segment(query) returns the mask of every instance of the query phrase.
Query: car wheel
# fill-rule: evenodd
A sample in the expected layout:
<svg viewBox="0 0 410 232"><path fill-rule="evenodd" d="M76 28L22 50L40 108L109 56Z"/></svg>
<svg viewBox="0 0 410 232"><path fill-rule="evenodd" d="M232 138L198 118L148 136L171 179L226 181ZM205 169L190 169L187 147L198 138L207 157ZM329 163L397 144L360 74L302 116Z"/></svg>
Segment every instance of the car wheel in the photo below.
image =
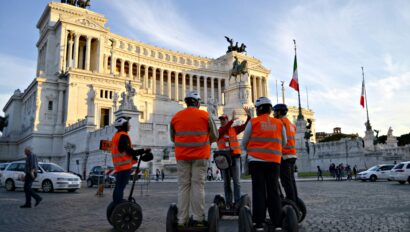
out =
<svg viewBox="0 0 410 232"><path fill-rule="evenodd" d="M87 187L89 187L89 188L93 187L93 183L91 179L88 179L87 182Z"/></svg>
<svg viewBox="0 0 410 232"><path fill-rule="evenodd" d="M407 182L408 180L409 185L410 183L410 176L409 176Z"/></svg>
<svg viewBox="0 0 410 232"><path fill-rule="evenodd" d="M400 185L401 184L405 184L406 181L398 181Z"/></svg>
<svg viewBox="0 0 410 232"><path fill-rule="evenodd" d="M5 186L5 187L7 191L14 191L15 189L15 185L13 180L12 179L8 179L7 181L6 179Z"/></svg>
<svg viewBox="0 0 410 232"><path fill-rule="evenodd" d="M370 175L370 180L371 182L375 182L377 180L377 176L376 175L372 175L371 177Z"/></svg>
<svg viewBox="0 0 410 232"><path fill-rule="evenodd" d="M43 192L48 193L50 193L54 191L52 182L49 180L45 180L42 185Z"/></svg>
<svg viewBox="0 0 410 232"><path fill-rule="evenodd" d="M366 182L366 180L364 179L360 180L363 182Z"/></svg>
<svg viewBox="0 0 410 232"><path fill-rule="evenodd" d="M79 189L68 189L68 192L72 193L78 190Z"/></svg>

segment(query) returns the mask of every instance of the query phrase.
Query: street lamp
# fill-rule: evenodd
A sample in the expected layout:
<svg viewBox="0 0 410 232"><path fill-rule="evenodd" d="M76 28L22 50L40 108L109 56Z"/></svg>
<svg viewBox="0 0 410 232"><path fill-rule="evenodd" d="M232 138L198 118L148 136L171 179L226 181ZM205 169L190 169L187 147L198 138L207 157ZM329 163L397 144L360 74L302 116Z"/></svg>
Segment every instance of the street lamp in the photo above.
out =
<svg viewBox="0 0 410 232"><path fill-rule="evenodd" d="M76 147L75 144L67 143L66 144L64 147L65 151L66 149L67 155L67 172L71 171L70 170L70 167L71 153L75 151Z"/></svg>

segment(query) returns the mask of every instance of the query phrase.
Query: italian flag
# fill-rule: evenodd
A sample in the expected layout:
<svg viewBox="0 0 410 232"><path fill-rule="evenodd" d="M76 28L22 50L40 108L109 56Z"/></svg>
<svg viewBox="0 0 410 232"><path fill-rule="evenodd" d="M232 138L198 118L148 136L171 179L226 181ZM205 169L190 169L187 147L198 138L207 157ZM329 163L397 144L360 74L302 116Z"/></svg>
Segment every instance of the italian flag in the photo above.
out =
<svg viewBox="0 0 410 232"><path fill-rule="evenodd" d="M299 92L298 74L297 69L297 60L296 55L295 53L294 66L292 79L289 85L290 87Z"/></svg>
<svg viewBox="0 0 410 232"><path fill-rule="evenodd" d="M364 79L363 77L362 86L362 90L360 100L360 104L364 109L365 105L365 84Z"/></svg>

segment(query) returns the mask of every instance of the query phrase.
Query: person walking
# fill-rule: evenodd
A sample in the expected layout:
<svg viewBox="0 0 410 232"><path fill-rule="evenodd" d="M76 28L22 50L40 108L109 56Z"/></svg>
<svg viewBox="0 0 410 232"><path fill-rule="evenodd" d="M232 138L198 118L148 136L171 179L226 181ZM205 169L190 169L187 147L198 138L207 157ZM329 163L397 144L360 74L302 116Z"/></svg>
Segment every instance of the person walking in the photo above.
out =
<svg viewBox="0 0 410 232"><path fill-rule="evenodd" d="M160 170L158 169L156 169L156 180L158 183L160 175Z"/></svg>
<svg viewBox="0 0 410 232"><path fill-rule="evenodd" d="M353 170L353 174L355 181L357 178L357 165L354 165Z"/></svg>
<svg viewBox="0 0 410 232"><path fill-rule="evenodd" d="M163 183L165 176L165 174L163 168L161 171L161 179Z"/></svg>
<svg viewBox="0 0 410 232"><path fill-rule="evenodd" d="M132 149L132 144L128 132L130 130L130 126L129 122L130 118L121 116L116 119L114 123L114 127L118 130L117 131L112 138L112 143L111 147L112 159L114 167L116 174L116 182L115 187L113 193L113 201L115 205L121 203L123 200L124 190L129 180L131 172L132 165L137 162L137 156L141 156L142 161L149 161L153 158L150 152L150 148L136 150ZM134 175L138 175L137 173Z"/></svg>
<svg viewBox="0 0 410 232"><path fill-rule="evenodd" d="M232 125L236 119L235 116L235 110L233 110L231 120L228 120L228 116L225 114L219 117L222 126L218 129L219 135L217 142L218 146L218 150L228 152L232 162L231 161L232 165L226 169L220 171L224 180L224 191L226 203L227 208L239 207L238 203L241 195L240 188L241 162L241 152L240 144L237 138L237 135L243 132L246 126L251 118L251 109L244 107L244 111L245 111L247 115L247 119L245 123L241 125L236 126L232 126ZM234 194L232 195L231 178L233 181Z"/></svg>
<svg viewBox="0 0 410 232"><path fill-rule="evenodd" d="M281 120L286 131L287 142L282 148L282 160L280 164L280 177L281 183L284 189L286 194L286 198L291 200L296 203L298 198L297 189L296 183L294 175L295 171L295 164L297 159L296 142L295 138L296 136L296 126L286 117L288 109L286 104L276 104L273 108L275 118Z"/></svg>
<svg viewBox="0 0 410 232"><path fill-rule="evenodd" d="M211 143L216 141L218 137L218 132L215 123L212 118L207 112L199 109L200 105L200 95L195 91L189 91L184 100L187 106L187 108L176 113L171 121L170 130L171 141L175 144L175 155L177 162L178 186L178 227L182 228L186 226L189 220L189 211L191 208L193 214L192 223L195 227L205 227L204 217L205 199L205 181L207 170L208 161L211 152L210 147Z"/></svg>
<svg viewBox="0 0 410 232"><path fill-rule="evenodd" d="M323 182L323 180L322 171L320 167L321 166L317 166L317 171L318 169L317 174L317 178L318 182L320 177Z"/></svg>
<svg viewBox="0 0 410 232"><path fill-rule="evenodd" d="M277 228L281 227L282 216L281 205L281 201L279 193L279 181L280 165L282 157L282 147L287 144L286 131L281 120L271 117L272 105L271 100L265 97L259 97L255 103L257 117L251 119L251 123L248 123L244 132L242 143L248 154L249 164L249 171L251 175L252 183L252 216L256 231L263 231L266 215L267 208L273 227Z"/></svg>
<svg viewBox="0 0 410 232"><path fill-rule="evenodd" d="M37 176L38 166L37 156L36 155L32 153L32 148L30 147L26 147L24 151L25 155L26 155L25 166L24 186L25 198L25 204L19 207L22 208L31 208L31 198L34 198L36 202L35 203L35 207L38 206L42 199L32 188L32 185Z"/></svg>

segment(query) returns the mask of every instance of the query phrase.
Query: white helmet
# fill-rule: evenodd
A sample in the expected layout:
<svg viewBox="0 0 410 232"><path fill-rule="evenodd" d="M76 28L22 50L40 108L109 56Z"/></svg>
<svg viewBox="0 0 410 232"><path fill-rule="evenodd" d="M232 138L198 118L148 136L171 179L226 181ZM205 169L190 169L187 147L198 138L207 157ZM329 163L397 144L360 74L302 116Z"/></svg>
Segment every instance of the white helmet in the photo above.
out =
<svg viewBox="0 0 410 232"><path fill-rule="evenodd" d="M272 106L271 100L269 98L265 97L261 97L257 99L255 103L255 106L258 107L262 105L268 104Z"/></svg>
<svg viewBox="0 0 410 232"><path fill-rule="evenodd" d="M114 125L114 127L121 127L127 123L128 123L128 122L130 118L128 117L120 116L122 117L119 117L115 120Z"/></svg>
<svg viewBox="0 0 410 232"><path fill-rule="evenodd" d="M201 98L198 92L196 91L192 91L188 92L185 98L185 99L190 98L192 98L199 101Z"/></svg>

